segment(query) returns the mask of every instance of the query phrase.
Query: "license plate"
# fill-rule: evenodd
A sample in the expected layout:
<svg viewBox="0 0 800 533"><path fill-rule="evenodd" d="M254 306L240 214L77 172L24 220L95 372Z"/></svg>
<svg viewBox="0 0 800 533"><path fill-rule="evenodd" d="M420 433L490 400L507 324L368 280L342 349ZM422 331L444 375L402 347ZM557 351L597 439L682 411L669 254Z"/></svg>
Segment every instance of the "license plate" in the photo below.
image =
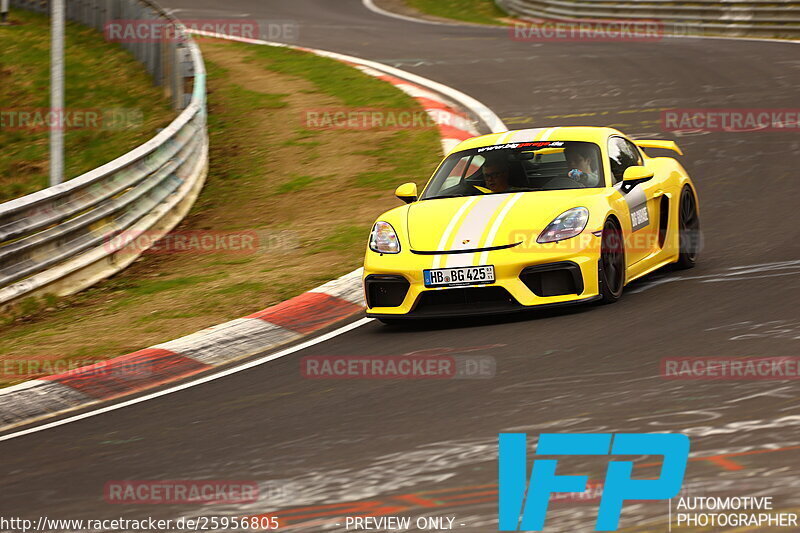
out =
<svg viewBox="0 0 800 533"><path fill-rule="evenodd" d="M453 268L433 269L423 270L425 287L443 287L495 283L495 277L494 267L490 265L484 266L458 267Z"/></svg>

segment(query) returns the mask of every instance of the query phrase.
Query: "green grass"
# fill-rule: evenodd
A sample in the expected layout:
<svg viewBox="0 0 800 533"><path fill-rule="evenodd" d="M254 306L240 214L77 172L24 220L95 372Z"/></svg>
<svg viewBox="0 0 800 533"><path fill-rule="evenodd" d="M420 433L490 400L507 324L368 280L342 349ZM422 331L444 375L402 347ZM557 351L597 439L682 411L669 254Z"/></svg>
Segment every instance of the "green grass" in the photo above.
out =
<svg viewBox="0 0 800 533"><path fill-rule="evenodd" d="M119 45L105 42L101 32L68 22L66 30L65 59L65 109L80 112L95 111L102 115L105 110L124 109L126 118L120 127L111 127L108 122L81 129L66 129L65 134L65 178L70 179L124 154L153 136L175 116L162 89L155 86L143 66ZM14 114L6 116L5 126L0 125L0 202L36 191L48 185L49 165L48 144L49 132L45 129L17 129L9 127L10 116L16 117L18 112L45 111L49 108L49 55L50 51L49 18L13 8L10 17L12 25L0 27L0 109Z"/></svg>
<svg viewBox="0 0 800 533"><path fill-rule="evenodd" d="M213 291L213 294L229 295L242 296L255 293L264 293L267 289L267 284L262 282L255 282L248 281L244 282L241 282Z"/></svg>
<svg viewBox="0 0 800 533"><path fill-rule="evenodd" d="M220 265L223 266L229 266L244 265L252 262L255 259L251 256L252 257L246 257L234 259L228 259L214 260L209 264L216 266Z"/></svg>
<svg viewBox="0 0 800 533"><path fill-rule="evenodd" d="M343 250L358 250L360 253L365 246L370 230L369 226L363 226L348 224L342 224L335 227L325 238L309 244L308 254L315 254L323 252Z"/></svg>
<svg viewBox="0 0 800 533"><path fill-rule="evenodd" d="M232 111L246 113L261 109L279 109L287 106L285 99L288 95L276 93L263 93L249 90L235 84L227 88L226 100Z"/></svg>
<svg viewBox="0 0 800 533"><path fill-rule="evenodd" d="M419 104L411 97L391 85L340 62L300 51L280 47L254 46L241 43L228 43L230 47L239 51L245 62L252 64L254 69L259 68L300 78L313 84L318 93L326 94L339 100L344 106L356 108L397 109L419 110ZM236 152L240 147L232 142L226 130L243 127L249 119L248 108L237 103L254 95L265 95L237 87L226 86L211 97L212 101L224 101L225 109L209 115L209 127L212 146L231 145L229 149L217 152L226 154L223 160L217 157L214 170L219 179L209 182L194 211L203 210L214 206L231 193L227 190L235 184L259 173L264 160ZM418 185L424 184L439 160L439 152L431 152L430 147L439 145L439 134L435 128L397 131L375 148L357 152L378 158L380 163L372 170L353 177L353 185L381 190L392 189L397 185L398 176L413 176ZM280 141L284 146L302 148L304 160L313 160L319 156L314 149L322 143L317 139L320 132L299 127L291 137ZM315 176L294 175L275 189L277 194L285 194L302 190L314 184ZM228 70L208 60L206 66L210 78L222 79L229 76ZM274 103L283 105L285 95L269 95Z"/></svg>
<svg viewBox="0 0 800 533"><path fill-rule="evenodd" d="M164 320L186 318L192 318L200 314L197 312L163 311L157 311L149 314L137 317L135 321L136 323L141 324L151 322L158 322Z"/></svg>
<svg viewBox="0 0 800 533"><path fill-rule="evenodd" d="M282 183L276 190L276 194L283 194L298 191L306 188L319 180L320 179L314 176L302 175L292 175L289 181Z"/></svg>
<svg viewBox="0 0 800 533"><path fill-rule="evenodd" d="M321 141L315 139L319 132L305 129L306 128L298 128L295 132L295 136L283 142L283 146L298 147L304 147L309 148L321 145Z"/></svg>
<svg viewBox="0 0 800 533"><path fill-rule="evenodd" d="M382 142L375 148L359 151L358 153L377 157L382 160L382 164L371 171L358 174L354 178L355 185L384 190L398 186L398 176L414 176L413 180L420 186L427 182L429 175L435 168L437 160L428 156L426 165L420 166L421 154L429 154L429 147L439 139L437 131L432 130L414 131L404 130L396 132L388 139Z"/></svg>
<svg viewBox="0 0 800 533"><path fill-rule="evenodd" d="M272 111L287 107L286 94L251 91L234 82L230 71L218 63L205 59L208 80L225 80L225 83L209 83L209 103L208 126L212 160L210 171L215 179L208 179L202 193L192 209L192 213L198 214L229 205L231 199L246 189L248 180L263 173L264 163L268 158L272 139L267 140L270 132L257 123L253 109ZM241 137L256 134L265 139L260 148L245 150ZM243 227L252 227L254 221L243 218ZM252 48L241 48L242 54L252 53ZM240 43L229 43L233 48Z"/></svg>
<svg viewBox="0 0 800 533"><path fill-rule="evenodd" d="M223 278L224 274L217 273L213 274L181 277L166 279L140 279L123 282L118 283L117 289L124 289L129 297L151 296L166 291L173 291L191 287L203 283Z"/></svg>
<svg viewBox="0 0 800 533"><path fill-rule="evenodd" d="M439 17L452 19L465 22L496 25L503 22L497 19L509 16L497 6L493 0L405 0L407 5L421 12Z"/></svg>
<svg viewBox="0 0 800 533"><path fill-rule="evenodd" d="M401 108L405 109L418 108L412 98L389 84L367 75L351 66L306 52L276 47L262 46L257 48L248 61L261 64L268 70L305 79L313 84L318 91L339 99L346 106L357 107ZM242 50L252 52L252 47L241 45Z"/></svg>

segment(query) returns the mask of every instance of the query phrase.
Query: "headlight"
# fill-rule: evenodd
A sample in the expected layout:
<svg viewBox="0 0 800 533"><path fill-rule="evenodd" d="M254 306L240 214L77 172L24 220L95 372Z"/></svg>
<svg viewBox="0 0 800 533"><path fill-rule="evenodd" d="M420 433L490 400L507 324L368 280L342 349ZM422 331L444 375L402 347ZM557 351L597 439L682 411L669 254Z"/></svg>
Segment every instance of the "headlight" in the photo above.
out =
<svg viewBox="0 0 800 533"><path fill-rule="evenodd" d="M589 212L587 208L581 207L576 207L565 212L560 215L549 224L542 232L537 239L537 243L541 244L569 239L578 235L584 230L588 222L589 216Z"/></svg>
<svg viewBox="0 0 800 533"><path fill-rule="evenodd" d="M374 252L390 254L395 254L400 252L400 246L397 235L393 227L387 222L380 221L375 223L370 236L369 247Z"/></svg>

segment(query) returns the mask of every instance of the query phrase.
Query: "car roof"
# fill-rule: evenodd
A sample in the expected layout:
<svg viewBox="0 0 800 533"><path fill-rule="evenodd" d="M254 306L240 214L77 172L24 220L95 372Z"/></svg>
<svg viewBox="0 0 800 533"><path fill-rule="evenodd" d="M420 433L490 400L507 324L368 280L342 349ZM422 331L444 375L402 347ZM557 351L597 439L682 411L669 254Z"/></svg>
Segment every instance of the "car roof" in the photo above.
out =
<svg viewBox="0 0 800 533"><path fill-rule="evenodd" d="M602 145L610 135L622 135L619 131L608 127L565 126L561 127L544 127L509 131L485 135L465 140L454 147L451 151L452 152L516 142L550 141L587 141Z"/></svg>

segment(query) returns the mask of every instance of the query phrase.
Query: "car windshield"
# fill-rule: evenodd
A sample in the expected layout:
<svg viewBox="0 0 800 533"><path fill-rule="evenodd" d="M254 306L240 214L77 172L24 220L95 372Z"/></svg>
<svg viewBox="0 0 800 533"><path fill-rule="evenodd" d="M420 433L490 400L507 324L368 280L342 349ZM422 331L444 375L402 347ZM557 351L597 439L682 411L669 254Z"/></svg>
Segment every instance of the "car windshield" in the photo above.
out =
<svg viewBox="0 0 800 533"><path fill-rule="evenodd" d="M599 148L595 143L576 141L536 141L504 144L456 152L446 158L422 194L421 200L441 198L527 191L558 190L605 186Z"/></svg>

